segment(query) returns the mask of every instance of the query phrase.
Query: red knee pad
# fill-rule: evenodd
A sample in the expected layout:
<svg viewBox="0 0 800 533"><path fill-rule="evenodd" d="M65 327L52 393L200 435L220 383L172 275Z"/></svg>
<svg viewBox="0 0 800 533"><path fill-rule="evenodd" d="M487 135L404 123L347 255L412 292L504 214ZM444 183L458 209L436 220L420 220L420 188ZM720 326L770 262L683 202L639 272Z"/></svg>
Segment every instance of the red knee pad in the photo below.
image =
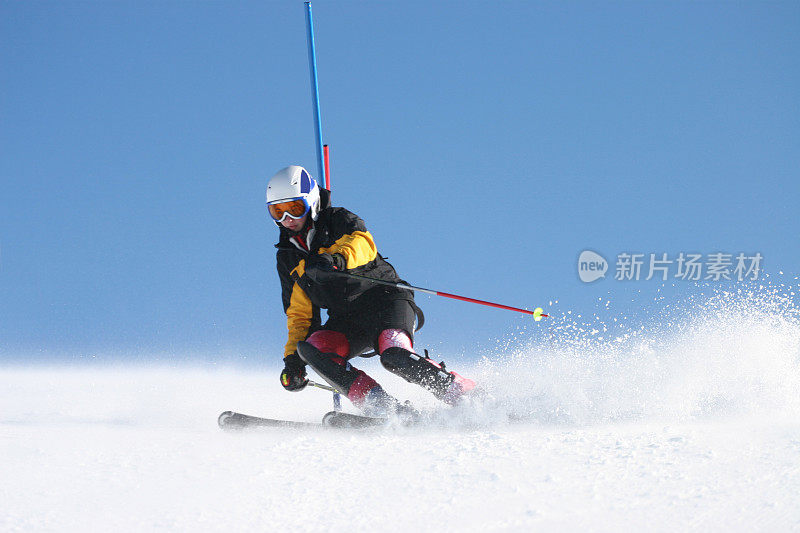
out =
<svg viewBox="0 0 800 533"><path fill-rule="evenodd" d="M336 354L343 358L347 358L350 350L349 343L345 335L339 332L328 330L320 330L313 333L306 341L315 347L322 353ZM336 361L341 365L343 362Z"/></svg>
<svg viewBox="0 0 800 533"><path fill-rule="evenodd" d="M379 353L383 353L387 349L391 347L396 347L403 348L410 351L413 351L413 344L407 332L401 329L386 329L381 332L378 338L378 343Z"/></svg>

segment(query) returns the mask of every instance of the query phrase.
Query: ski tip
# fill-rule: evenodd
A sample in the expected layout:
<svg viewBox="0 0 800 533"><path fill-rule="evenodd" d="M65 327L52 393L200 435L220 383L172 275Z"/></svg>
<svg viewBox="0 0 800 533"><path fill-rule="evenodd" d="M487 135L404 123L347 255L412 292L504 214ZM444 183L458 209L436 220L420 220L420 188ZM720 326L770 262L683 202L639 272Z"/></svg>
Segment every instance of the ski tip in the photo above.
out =
<svg viewBox="0 0 800 533"><path fill-rule="evenodd" d="M218 423L219 427L223 428L227 427L227 424L230 418L234 416L234 412L232 411L226 411L222 413L221 413L218 418Z"/></svg>
<svg viewBox="0 0 800 533"><path fill-rule="evenodd" d="M325 414L322 419L322 425L325 426L333 426L333 421L336 417L339 411L332 411Z"/></svg>

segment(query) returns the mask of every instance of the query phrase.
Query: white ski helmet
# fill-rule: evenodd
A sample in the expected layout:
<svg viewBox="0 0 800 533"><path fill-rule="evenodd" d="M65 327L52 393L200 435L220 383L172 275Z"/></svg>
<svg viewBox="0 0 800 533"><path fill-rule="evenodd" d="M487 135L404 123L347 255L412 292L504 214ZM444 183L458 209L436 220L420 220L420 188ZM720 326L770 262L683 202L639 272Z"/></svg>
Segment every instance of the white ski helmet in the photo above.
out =
<svg viewBox="0 0 800 533"><path fill-rule="evenodd" d="M302 199L308 207L312 220L317 220L320 209L320 193L317 183L307 170L300 166L292 165L279 171L269 180L266 193L266 201L267 205L284 202L295 199Z"/></svg>

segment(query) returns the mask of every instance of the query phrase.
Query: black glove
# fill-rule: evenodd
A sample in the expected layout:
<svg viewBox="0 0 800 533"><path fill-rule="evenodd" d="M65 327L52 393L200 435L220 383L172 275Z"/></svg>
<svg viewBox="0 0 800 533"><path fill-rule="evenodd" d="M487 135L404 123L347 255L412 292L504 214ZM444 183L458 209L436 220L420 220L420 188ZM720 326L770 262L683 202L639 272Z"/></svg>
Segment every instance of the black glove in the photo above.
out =
<svg viewBox="0 0 800 533"><path fill-rule="evenodd" d="M280 376L281 383L284 388L289 391L299 391L306 387L308 380L306 376L305 364L296 352L284 357L285 366Z"/></svg>
<svg viewBox="0 0 800 533"><path fill-rule="evenodd" d="M305 269L305 273L312 282L319 283L325 283L336 277L335 272L345 270L346 264L345 258L339 254L330 254L324 253L320 254L310 255L306 260Z"/></svg>

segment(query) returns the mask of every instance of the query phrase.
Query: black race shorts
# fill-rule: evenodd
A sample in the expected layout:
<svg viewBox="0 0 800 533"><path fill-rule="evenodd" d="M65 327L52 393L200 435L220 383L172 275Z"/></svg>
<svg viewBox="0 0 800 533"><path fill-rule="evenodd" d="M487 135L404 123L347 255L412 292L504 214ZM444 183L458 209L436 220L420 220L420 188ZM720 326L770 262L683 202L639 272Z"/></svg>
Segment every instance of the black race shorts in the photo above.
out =
<svg viewBox="0 0 800 533"><path fill-rule="evenodd" d="M413 343L413 336L415 329L416 314L414 305L406 299L397 299L384 302L380 305L365 306L345 315L329 316L329 320L319 329L336 331L345 335L350 345L350 358L372 350L378 351L378 338L381 332L387 329L400 329L406 331Z"/></svg>

